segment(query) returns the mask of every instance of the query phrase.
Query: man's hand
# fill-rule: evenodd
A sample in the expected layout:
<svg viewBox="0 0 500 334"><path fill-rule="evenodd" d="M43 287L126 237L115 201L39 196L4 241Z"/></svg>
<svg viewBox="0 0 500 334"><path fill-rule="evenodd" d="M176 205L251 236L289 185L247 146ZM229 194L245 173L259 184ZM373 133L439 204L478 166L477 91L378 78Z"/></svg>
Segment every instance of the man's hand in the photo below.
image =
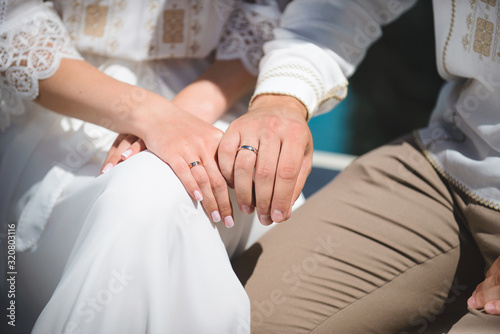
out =
<svg viewBox="0 0 500 334"><path fill-rule="evenodd" d="M292 205L298 197L311 170L313 149L312 136L306 121L307 111L303 104L293 97L281 95L261 95L255 99L249 111L231 124L222 139L219 147L218 156L219 166L229 185L234 187L239 207L245 213L249 214L256 208L261 224L268 225L274 222L282 222L290 217ZM242 145L247 145L259 150L257 154L249 150L238 150Z"/></svg>
<svg viewBox="0 0 500 334"><path fill-rule="evenodd" d="M468 306L475 309L484 309L486 313L500 315L500 255L487 272L485 280L479 284L468 301Z"/></svg>

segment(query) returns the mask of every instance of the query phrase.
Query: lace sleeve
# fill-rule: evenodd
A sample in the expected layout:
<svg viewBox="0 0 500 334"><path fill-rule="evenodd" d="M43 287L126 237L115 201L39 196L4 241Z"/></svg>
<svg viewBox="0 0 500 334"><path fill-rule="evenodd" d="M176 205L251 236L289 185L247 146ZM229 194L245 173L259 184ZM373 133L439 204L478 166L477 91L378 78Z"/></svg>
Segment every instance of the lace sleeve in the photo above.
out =
<svg viewBox="0 0 500 334"><path fill-rule="evenodd" d="M280 13L278 6L272 3L266 5L258 4L241 3L232 12L228 20L219 45L217 49L217 59L222 60L240 59L248 71L254 75L258 74L259 63L264 54L262 48L264 43L274 38L273 31L278 25Z"/></svg>
<svg viewBox="0 0 500 334"><path fill-rule="evenodd" d="M22 114L24 110L22 99L35 99L38 95L38 80L50 78L56 71L62 58L82 59L72 44L69 37L59 17L52 8L50 2L33 8L19 17L10 18L8 14L1 13L8 18L0 28L0 131L4 131L10 124L11 116Z"/></svg>

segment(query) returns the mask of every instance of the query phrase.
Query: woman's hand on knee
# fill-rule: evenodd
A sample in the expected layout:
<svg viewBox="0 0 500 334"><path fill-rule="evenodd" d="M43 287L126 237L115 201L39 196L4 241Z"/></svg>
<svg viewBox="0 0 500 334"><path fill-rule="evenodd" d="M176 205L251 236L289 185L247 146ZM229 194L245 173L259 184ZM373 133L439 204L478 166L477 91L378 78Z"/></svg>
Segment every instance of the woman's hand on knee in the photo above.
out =
<svg viewBox="0 0 500 334"><path fill-rule="evenodd" d="M486 278L482 283L478 285L473 294L468 301L468 306L475 309L484 309L489 314L493 314L500 315L500 255L490 268L486 274Z"/></svg>
<svg viewBox="0 0 500 334"><path fill-rule="evenodd" d="M189 195L202 204L207 214L213 222L223 221L226 226L231 228L234 224L233 215L227 184L219 169L216 159L216 155L223 132L212 125L186 112L167 100L167 104L159 114L153 110L144 115L146 122L142 137L147 148L170 166L183 184Z"/></svg>
<svg viewBox="0 0 500 334"><path fill-rule="evenodd" d="M170 166L180 180L191 197L202 204L207 214L214 223L222 220L228 228L234 225L233 214L227 184L219 169L216 159L216 153L223 133L212 125L186 112L167 100L158 101L152 101L151 108L144 111L142 139L131 135L119 135L109 152L103 166L102 172L106 173L114 166L147 148Z"/></svg>

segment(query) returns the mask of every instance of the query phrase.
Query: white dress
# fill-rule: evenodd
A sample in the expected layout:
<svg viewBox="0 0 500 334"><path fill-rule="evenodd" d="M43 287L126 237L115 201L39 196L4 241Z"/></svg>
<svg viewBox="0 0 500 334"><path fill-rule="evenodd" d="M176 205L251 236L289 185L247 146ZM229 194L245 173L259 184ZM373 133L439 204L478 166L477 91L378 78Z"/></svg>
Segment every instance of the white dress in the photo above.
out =
<svg viewBox="0 0 500 334"><path fill-rule="evenodd" d="M9 1L1 0L0 5L0 217L5 247L9 228L15 231L15 264L3 252L1 261L8 275L15 276L15 297L6 301L16 305L14 324L24 332L29 330L37 320L32 333L249 333L250 304L243 288L232 270L229 257L242 250L263 231L252 217L243 215L235 206L235 226L231 230L211 223L198 203L192 200L168 165L148 151L141 152L103 175L97 176L105 155L117 135L105 128L51 112L30 101L38 95L38 81L54 74L62 58L83 58L113 77L154 91L170 99L209 66L215 50L215 59L241 59L249 71L256 74L263 41L272 38L272 29L278 22L279 10L275 1L258 1L254 4L245 4L238 1L178 0L129 1L125 0L90 0L60 1L57 5L39 0ZM246 102L242 102L215 125L223 129L240 113L246 110ZM2 280L2 298L6 299L9 286ZM120 109L130 96L110 107Z"/></svg>

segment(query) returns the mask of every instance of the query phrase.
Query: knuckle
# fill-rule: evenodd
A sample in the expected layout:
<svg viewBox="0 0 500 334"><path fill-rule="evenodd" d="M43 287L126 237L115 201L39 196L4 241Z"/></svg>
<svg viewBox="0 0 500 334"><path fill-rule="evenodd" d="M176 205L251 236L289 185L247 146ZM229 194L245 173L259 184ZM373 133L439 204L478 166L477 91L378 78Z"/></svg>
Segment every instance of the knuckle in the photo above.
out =
<svg viewBox="0 0 500 334"><path fill-rule="evenodd" d="M226 216L231 214L231 207L228 203L224 202L223 203L219 203L219 210L223 216Z"/></svg>
<svg viewBox="0 0 500 334"><path fill-rule="evenodd" d="M180 161L170 162L169 164L173 170L177 173L186 173L189 169L189 167L183 162Z"/></svg>
<svg viewBox="0 0 500 334"><path fill-rule="evenodd" d="M203 205L207 213L209 214L210 218L212 218L211 213L218 210L216 203L213 201L205 201L205 199Z"/></svg>
<svg viewBox="0 0 500 334"><path fill-rule="evenodd" d="M267 142L270 141L276 136L277 132L277 127L273 127L269 126L261 130L261 139L263 142Z"/></svg>
<svg viewBox="0 0 500 334"><path fill-rule="evenodd" d="M235 169L244 170L246 170L252 168L252 167L251 163L248 160L240 158L236 160L235 165Z"/></svg>
<svg viewBox="0 0 500 334"><path fill-rule="evenodd" d="M212 181L212 186L213 190L218 191L216 192L221 192L227 189L227 185L224 179L218 178Z"/></svg>
<svg viewBox="0 0 500 334"><path fill-rule="evenodd" d="M500 285L500 272L498 272L494 274L494 284L496 285Z"/></svg>
<svg viewBox="0 0 500 334"><path fill-rule="evenodd" d="M125 141L128 143L132 143L138 138L133 135L128 135L124 138L124 142Z"/></svg>
<svg viewBox="0 0 500 334"><path fill-rule="evenodd" d="M240 195L236 197L238 197L238 203L241 205L251 205L252 201L252 197L246 194L240 194Z"/></svg>
<svg viewBox="0 0 500 334"><path fill-rule="evenodd" d="M484 305L484 300L485 300L483 292L480 292L476 293L475 297L476 305Z"/></svg>
<svg viewBox="0 0 500 334"><path fill-rule="evenodd" d="M210 182L208 178L205 176L198 176L200 177L196 178L197 181L199 186L203 188L210 186Z"/></svg>
<svg viewBox="0 0 500 334"><path fill-rule="evenodd" d="M256 206L259 212L266 213L270 212L269 211L270 205L270 201L267 199L260 199L256 200Z"/></svg>
<svg viewBox="0 0 500 334"><path fill-rule="evenodd" d="M223 136L223 133L221 131L217 131L215 132L214 132L213 136L212 136L214 140L215 140L217 144L219 144Z"/></svg>
<svg viewBox="0 0 500 334"><path fill-rule="evenodd" d="M282 124L282 119L276 115L268 115L270 116L266 117L266 124L268 125L269 129L277 130Z"/></svg>
<svg viewBox="0 0 500 334"><path fill-rule="evenodd" d="M280 179L287 180L293 180L296 178L298 173L297 169L287 166L283 166L285 167L280 167L278 170L278 176Z"/></svg>
<svg viewBox="0 0 500 334"><path fill-rule="evenodd" d="M268 167L258 167L255 172L255 176L259 178L268 178L274 176L274 170Z"/></svg>
<svg viewBox="0 0 500 334"><path fill-rule="evenodd" d="M109 161L110 162L117 162L121 160L121 153L115 152L114 154L110 156Z"/></svg>
<svg viewBox="0 0 500 334"><path fill-rule="evenodd" d="M273 201L273 206L275 209L280 211L284 213L288 213L288 209L287 205L288 201L283 198L275 198Z"/></svg>
<svg viewBox="0 0 500 334"><path fill-rule="evenodd" d="M229 143L223 140L220 144L219 147L219 155L230 155L232 152L232 145Z"/></svg>

